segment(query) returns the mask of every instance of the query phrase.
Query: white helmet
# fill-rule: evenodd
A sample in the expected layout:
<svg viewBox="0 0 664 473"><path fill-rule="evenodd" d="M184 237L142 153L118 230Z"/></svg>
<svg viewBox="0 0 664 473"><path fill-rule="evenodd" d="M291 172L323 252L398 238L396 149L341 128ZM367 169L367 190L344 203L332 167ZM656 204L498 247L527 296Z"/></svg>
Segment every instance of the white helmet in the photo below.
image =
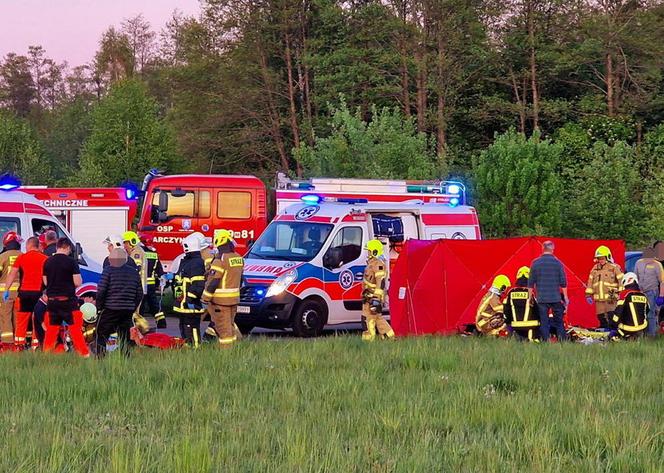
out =
<svg viewBox="0 0 664 473"><path fill-rule="evenodd" d="M182 245L185 253L189 253L194 252L201 251L201 241L200 236L199 238L200 233L192 233L183 239Z"/></svg>
<svg viewBox="0 0 664 473"><path fill-rule="evenodd" d="M107 245L111 245L115 248L123 248L123 240L121 236L119 235L110 235L102 242Z"/></svg>
<svg viewBox="0 0 664 473"><path fill-rule="evenodd" d="M626 287L632 284L638 284L638 278L636 274L632 272L625 273L622 279L622 287Z"/></svg>

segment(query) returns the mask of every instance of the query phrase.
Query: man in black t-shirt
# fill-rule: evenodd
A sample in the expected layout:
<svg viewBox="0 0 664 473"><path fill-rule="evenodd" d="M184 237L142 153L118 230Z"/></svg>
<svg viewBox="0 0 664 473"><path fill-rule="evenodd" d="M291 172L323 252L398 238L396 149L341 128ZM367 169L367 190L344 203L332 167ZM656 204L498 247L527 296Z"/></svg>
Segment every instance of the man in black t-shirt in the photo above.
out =
<svg viewBox="0 0 664 473"><path fill-rule="evenodd" d="M51 256L55 254L57 249L57 239L58 241L57 233L53 230L47 230L44 234L44 248L43 253L47 256Z"/></svg>
<svg viewBox="0 0 664 473"><path fill-rule="evenodd" d="M67 238L61 238L57 241L56 253L47 260L44 265L44 282L49 316L46 321L47 327L44 344L44 352L54 350L62 325L68 327L71 340L76 351L83 356L89 356L89 350L84 338L82 330L83 323L82 316L78 309L76 297L76 288L82 284L80 270L76 261L70 257L73 247Z"/></svg>

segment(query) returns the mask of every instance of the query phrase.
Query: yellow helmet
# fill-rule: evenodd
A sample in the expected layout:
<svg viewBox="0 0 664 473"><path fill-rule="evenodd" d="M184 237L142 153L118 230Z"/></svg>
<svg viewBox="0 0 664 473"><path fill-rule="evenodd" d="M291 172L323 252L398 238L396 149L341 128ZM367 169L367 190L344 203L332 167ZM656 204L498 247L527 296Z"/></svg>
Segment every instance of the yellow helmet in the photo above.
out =
<svg viewBox="0 0 664 473"><path fill-rule="evenodd" d="M499 275L494 278L492 285L492 287L501 291L502 292L506 289L511 286L511 282L510 280L507 276L503 275Z"/></svg>
<svg viewBox="0 0 664 473"><path fill-rule="evenodd" d="M368 250L370 257L379 257L383 255L383 245L381 241L377 239L372 239L367 242L365 249Z"/></svg>
<svg viewBox="0 0 664 473"><path fill-rule="evenodd" d="M133 231L127 231L122 234L122 240L123 242L127 242L132 246L137 246L139 242L139 238L137 234Z"/></svg>
<svg viewBox="0 0 664 473"><path fill-rule="evenodd" d="M516 278L519 279L522 277L524 277L529 278L530 274L530 268L527 266L522 266L522 267L518 269L517 275Z"/></svg>
<svg viewBox="0 0 664 473"><path fill-rule="evenodd" d="M228 243L233 240L233 232L228 230L222 229L218 229L214 231L213 243L214 247L218 247Z"/></svg>
<svg viewBox="0 0 664 473"><path fill-rule="evenodd" d="M610 249L606 246L602 245L597 248L595 254L595 258L603 257L609 259L613 258Z"/></svg>

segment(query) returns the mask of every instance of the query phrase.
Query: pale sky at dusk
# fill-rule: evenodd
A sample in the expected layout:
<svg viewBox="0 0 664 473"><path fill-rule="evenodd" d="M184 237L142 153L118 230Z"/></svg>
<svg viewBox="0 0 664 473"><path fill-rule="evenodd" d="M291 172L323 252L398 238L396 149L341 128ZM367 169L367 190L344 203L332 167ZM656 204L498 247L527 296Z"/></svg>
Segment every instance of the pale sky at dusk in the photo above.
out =
<svg viewBox="0 0 664 473"><path fill-rule="evenodd" d="M4 58L8 51L26 55L29 45L42 45L46 50L46 55L58 62L66 60L71 67L87 63L92 60L98 46L99 39L104 30L112 25L119 26L124 18L132 17L140 13L149 21L155 31L159 32L177 9L186 15L197 15L200 10L199 0L0 0L0 57Z"/></svg>

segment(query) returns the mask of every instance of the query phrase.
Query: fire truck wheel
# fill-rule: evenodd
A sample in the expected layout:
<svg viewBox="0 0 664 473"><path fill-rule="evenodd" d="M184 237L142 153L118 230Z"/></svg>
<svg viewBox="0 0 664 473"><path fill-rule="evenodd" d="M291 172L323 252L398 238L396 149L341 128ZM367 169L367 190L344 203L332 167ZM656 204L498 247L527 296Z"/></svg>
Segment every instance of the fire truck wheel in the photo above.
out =
<svg viewBox="0 0 664 473"><path fill-rule="evenodd" d="M309 298L303 301L296 310L293 321L293 329L295 334L300 337L315 337L321 334L327 321L327 309L324 302Z"/></svg>

